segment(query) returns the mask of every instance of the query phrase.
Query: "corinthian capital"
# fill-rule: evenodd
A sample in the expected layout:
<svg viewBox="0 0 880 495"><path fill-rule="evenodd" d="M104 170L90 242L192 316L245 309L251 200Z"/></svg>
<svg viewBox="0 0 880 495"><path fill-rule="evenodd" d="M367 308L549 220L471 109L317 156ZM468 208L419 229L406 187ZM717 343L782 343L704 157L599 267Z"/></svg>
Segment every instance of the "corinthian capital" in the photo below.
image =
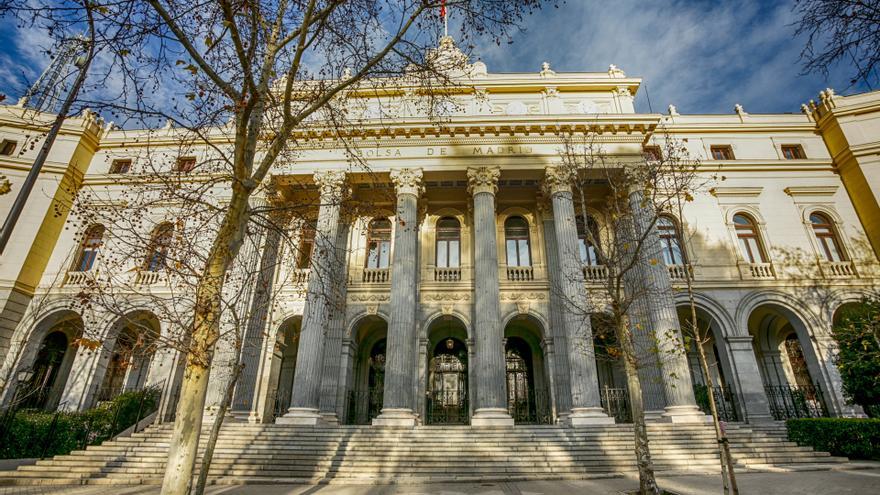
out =
<svg viewBox="0 0 880 495"><path fill-rule="evenodd" d="M319 171L314 173L313 179L320 189L320 194L322 199L338 199L342 197L346 175L345 171L341 170L329 170L327 171Z"/></svg>
<svg viewBox="0 0 880 495"><path fill-rule="evenodd" d="M543 186L547 193L551 196L558 193L571 192L571 185L575 176L570 169L556 166L548 166L545 170L545 176Z"/></svg>
<svg viewBox="0 0 880 495"><path fill-rule="evenodd" d="M390 179L394 184L398 195L403 194L411 194L417 196L421 194L423 188L422 184L423 172L421 168L403 168L390 170Z"/></svg>
<svg viewBox="0 0 880 495"><path fill-rule="evenodd" d="M475 195L482 192L488 192L494 195L497 191L497 183L500 176L500 168L496 166L494 167L476 167L468 168L467 173L469 184L468 188L471 193Z"/></svg>

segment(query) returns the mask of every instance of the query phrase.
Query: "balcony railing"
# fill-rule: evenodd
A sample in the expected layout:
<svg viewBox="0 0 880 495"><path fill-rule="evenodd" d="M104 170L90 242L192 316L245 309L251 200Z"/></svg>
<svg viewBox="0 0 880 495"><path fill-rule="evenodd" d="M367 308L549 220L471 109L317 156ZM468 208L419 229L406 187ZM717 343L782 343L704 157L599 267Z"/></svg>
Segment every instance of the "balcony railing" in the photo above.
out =
<svg viewBox="0 0 880 495"><path fill-rule="evenodd" d="M95 280L95 273L92 271L68 271L64 281L64 285L77 285L75 286L87 285L91 281Z"/></svg>
<svg viewBox="0 0 880 495"><path fill-rule="evenodd" d="M156 271L138 270L135 274L135 279L134 283L137 285L157 285L166 281L166 277L164 272Z"/></svg>
<svg viewBox="0 0 880 495"><path fill-rule="evenodd" d="M839 261L835 262L825 261L820 261L820 268L824 277L829 278L852 278L857 276L855 269L851 261Z"/></svg>
<svg viewBox="0 0 880 495"><path fill-rule="evenodd" d="M439 282L457 282L461 280L462 276L460 267L434 267L434 281Z"/></svg>
<svg viewBox="0 0 880 495"><path fill-rule="evenodd" d="M746 265L748 270L748 276L753 279L771 279L775 278L775 271L771 263L750 263Z"/></svg>
<svg viewBox="0 0 880 495"><path fill-rule="evenodd" d="M533 267L529 266L507 266L507 279L511 281L530 281L534 279L534 274Z"/></svg>
<svg viewBox="0 0 880 495"><path fill-rule="evenodd" d="M693 276L693 270L691 265L688 264L684 265L667 265L668 272L671 280L676 281L686 280L688 275Z"/></svg>
<svg viewBox="0 0 880 495"><path fill-rule="evenodd" d="M582 265L584 279L588 282L598 282L606 280L608 277L608 271L606 266L602 265Z"/></svg>
<svg viewBox="0 0 880 495"><path fill-rule="evenodd" d="M365 268L363 272L362 278L362 282L367 283L388 283L390 280L390 268Z"/></svg>
<svg viewBox="0 0 880 495"><path fill-rule="evenodd" d="M291 277L291 281L293 284L305 286L308 282L310 270L309 268L297 268L293 270Z"/></svg>

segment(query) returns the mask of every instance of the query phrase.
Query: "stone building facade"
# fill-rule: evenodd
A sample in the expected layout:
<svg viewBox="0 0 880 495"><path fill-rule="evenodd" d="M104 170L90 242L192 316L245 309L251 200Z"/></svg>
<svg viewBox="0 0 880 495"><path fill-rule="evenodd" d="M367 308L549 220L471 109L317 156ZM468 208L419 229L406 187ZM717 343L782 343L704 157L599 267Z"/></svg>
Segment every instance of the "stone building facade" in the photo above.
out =
<svg viewBox="0 0 880 495"><path fill-rule="evenodd" d="M666 217L650 235L665 259L652 275L666 290L648 303L651 325L674 325L687 300L679 289L684 269L694 274L699 319L712 330L709 358L732 420L763 421L786 416L786 402L796 396L828 415L856 415L861 412L844 400L830 330L838 310L873 290L880 279L880 175L880 92L841 97L828 90L797 114L750 114L738 106L730 115L681 115L671 105L667 114L636 113L632 102L641 81L612 66L605 72L557 73L546 64L536 73L494 74L479 62L469 65L453 104L442 106L440 123L406 106L405 95L376 98L363 104L363 132L356 152L370 167L370 174L354 172L341 151L326 143L304 148L296 162L278 164L271 177L280 184L310 184L320 197L314 229L293 229L299 249L291 253L266 240L240 262L271 266L275 304L247 328L243 373L234 395L232 414L242 421L306 424L370 423L382 425L555 423L578 426L625 420L614 408L625 385L620 365L596 357L587 323L566 301L599 301L604 268L594 261L580 231L569 183L558 172L560 132L593 133L610 156L637 161L669 135L702 161L704 175L724 175L685 206L684 218ZM81 187L111 191L137 173L138 136L175 130L118 130L87 113L68 119L0 264L0 345L2 400L9 404L17 390L42 379L41 408L87 409L113 391L161 385L163 418L171 417L184 359L177 350L165 347L145 355L118 352L117 346L135 337L134 319L161 334L175 331L132 292L128 316L84 320L70 305L91 272L98 269L113 233L95 226L76 233L67 206ZM705 382L693 355L661 349L659 363L644 387L649 416L659 421L701 421L699 386ZM17 106L0 106L1 169L15 192L37 151L17 149L34 130ZM172 298L167 281L147 263L132 272L136 284ZM368 215L341 209L340 197L349 193L375 205ZM213 370L209 409L220 401L224 369ZM102 344L97 350L76 343L86 324ZM597 196L591 222L608 226ZM331 266L332 278L310 275L309 266ZM332 289L340 304L332 307L319 300ZM7 211L15 194L0 195L0 210ZM387 111L396 116L392 124L375 122Z"/></svg>

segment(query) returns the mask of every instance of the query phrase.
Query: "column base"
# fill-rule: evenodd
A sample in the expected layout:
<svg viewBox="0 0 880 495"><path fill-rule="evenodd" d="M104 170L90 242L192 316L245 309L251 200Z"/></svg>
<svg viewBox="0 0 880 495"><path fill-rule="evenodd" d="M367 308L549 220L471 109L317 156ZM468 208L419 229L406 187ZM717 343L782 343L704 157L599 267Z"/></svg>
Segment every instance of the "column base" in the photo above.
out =
<svg viewBox="0 0 880 495"><path fill-rule="evenodd" d="M476 410L471 420L471 425L477 427L514 427L514 420L505 408L482 408Z"/></svg>
<svg viewBox="0 0 880 495"><path fill-rule="evenodd" d="M556 419L555 423L558 425L563 426L567 426L570 424L569 420L570 412L566 411L567 412L558 413Z"/></svg>
<svg viewBox="0 0 880 495"><path fill-rule="evenodd" d="M276 424L281 424L301 426L319 426L323 425L322 418L317 409L311 408L307 408L291 407L285 415L277 418L276 420Z"/></svg>
<svg viewBox="0 0 880 495"><path fill-rule="evenodd" d="M662 409L657 410L648 410L644 411L645 422L659 422L664 421L663 415L666 411Z"/></svg>
<svg viewBox="0 0 880 495"><path fill-rule="evenodd" d="M323 422L328 425L339 425L340 422L335 412L322 412L320 414Z"/></svg>
<svg viewBox="0 0 880 495"><path fill-rule="evenodd" d="M568 418L568 422L572 428L586 427L600 425L604 425L615 424L615 419L607 415L601 407L586 407L582 408L573 408Z"/></svg>
<svg viewBox="0 0 880 495"><path fill-rule="evenodd" d="M712 419L710 415L708 416L695 405L693 406L667 406L663 412L661 422L678 423L711 423Z"/></svg>
<svg viewBox="0 0 880 495"><path fill-rule="evenodd" d="M372 425L380 427L391 427L412 428L416 426L417 422L417 418L411 409L405 408L382 408L380 415L372 420Z"/></svg>

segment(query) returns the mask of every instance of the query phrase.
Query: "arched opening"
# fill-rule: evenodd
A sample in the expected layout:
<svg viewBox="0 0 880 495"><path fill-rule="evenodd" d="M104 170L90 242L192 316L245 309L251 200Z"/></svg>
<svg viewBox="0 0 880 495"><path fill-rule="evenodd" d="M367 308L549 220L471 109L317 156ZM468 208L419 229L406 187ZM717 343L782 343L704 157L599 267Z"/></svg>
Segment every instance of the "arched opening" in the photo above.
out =
<svg viewBox="0 0 880 495"><path fill-rule="evenodd" d="M96 398L97 401L108 401L125 392L141 390L146 384L151 361L156 349L156 343L159 333L159 323L155 316L146 312L138 312L126 316L116 323L113 331L116 335L107 358L103 379Z"/></svg>
<svg viewBox="0 0 880 495"><path fill-rule="evenodd" d="M819 362L805 326L795 314L785 308L772 304L764 304L753 310L748 320L749 333L754 337L756 356L772 414L778 420L800 417L815 417L828 415L824 398L826 392L820 382L821 373Z"/></svg>
<svg viewBox="0 0 880 495"><path fill-rule="evenodd" d="M809 218L821 256L828 262L840 262L846 260L846 258L835 226L831 219L825 214L820 212L813 212Z"/></svg>
<svg viewBox="0 0 880 495"><path fill-rule="evenodd" d="M506 219L504 226L505 236L506 262L509 267L529 267L532 265L530 249L530 241L529 224L522 216L512 216Z"/></svg>
<svg viewBox="0 0 880 495"><path fill-rule="evenodd" d="M508 411L517 424L551 424L552 418L551 397L544 360L542 341L542 326L533 317L522 315L511 320L505 328L505 354L506 360Z"/></svg>
<svg viewBox="0 0 880 495"><path fill-rule="evenodd" d="M744 213L738 213L733 216L734 226L738 241L741 254L743 258L746 262L754 264L767 262L766 252L757 226L753 218Z"/></svg>
<svg viewBox="0 0 880 495"><path fill-rule="evenodd" d="M82 319L77 315L70 313L53 319L35 351L30 365L19 366L19 375L23 375L24 380L17 384L12 402L20 407L53 410L57 408L68 379L76 353L75 341L81 336L83 328ZM39 326L35 331L35 336L40 334ZM28 356L24 355L23 362L29 361Z"/></svg>
<svg viewBox="0 0 880 495"><path fill-rule="evenodd" d="M273 417L278 417L284 415L290 406L295 374L302 320L302 316L293 316L284 321L280 326L276 334L271 375L274 381Z"/></svg>
<svg viewBox="0 0 880 495"><path fill-rule="evenodd" d="M99 223L91 226L84 232L83 237L75 263L71 271L83 272L92 271L100 249L102 245L105 232L105 227Z"/></svg>
<svg viewBox="0 0 880 495"><path fill-rule="evenodd" d="M469 360L467 344L467 331L461 320L452 316L444 316L433 322L429 330L427 363L426 424L467 424L469 420L469 379L468 372Z"/></svg>
<svg viewBox="0 0 880 495"><path fill-rule="evenodd" d="M368 424L381 413L383 402L385 366L386 360L387 330L387 321L376 315L364 317L358 324L354 332L356 348L356 354L353 364L353 385L348 395L346 410L346 423L351 424Z"/></svg>
<svg viewBox="0 0 880 495"><path fill-rule="evenodd" d="M590 317L594 343L594 351L597 370L601 404L606 414L615 418L616 423L626 423L631 422L631 414L624 367L621 358L621 352L610 316L605 313L593 313Z"/></svg>
<svg viewBox="0 0 880 495"><path fill-rule="evenodd" d="M741 403L732 384L728 381L729 371L725 371L728 365L719 343L717 336L722 335L721 330L714 318L702 308L697 308L696 328L693 327L691 307L684 305L677 308L681 329L687 346L686 353L697 403L703 412L710 414L709 394L708 387L711 379L716 409L723 421L737 421L740 416ZM698 346L702 346L708 369L708 378L701 365Z"/></svg>

